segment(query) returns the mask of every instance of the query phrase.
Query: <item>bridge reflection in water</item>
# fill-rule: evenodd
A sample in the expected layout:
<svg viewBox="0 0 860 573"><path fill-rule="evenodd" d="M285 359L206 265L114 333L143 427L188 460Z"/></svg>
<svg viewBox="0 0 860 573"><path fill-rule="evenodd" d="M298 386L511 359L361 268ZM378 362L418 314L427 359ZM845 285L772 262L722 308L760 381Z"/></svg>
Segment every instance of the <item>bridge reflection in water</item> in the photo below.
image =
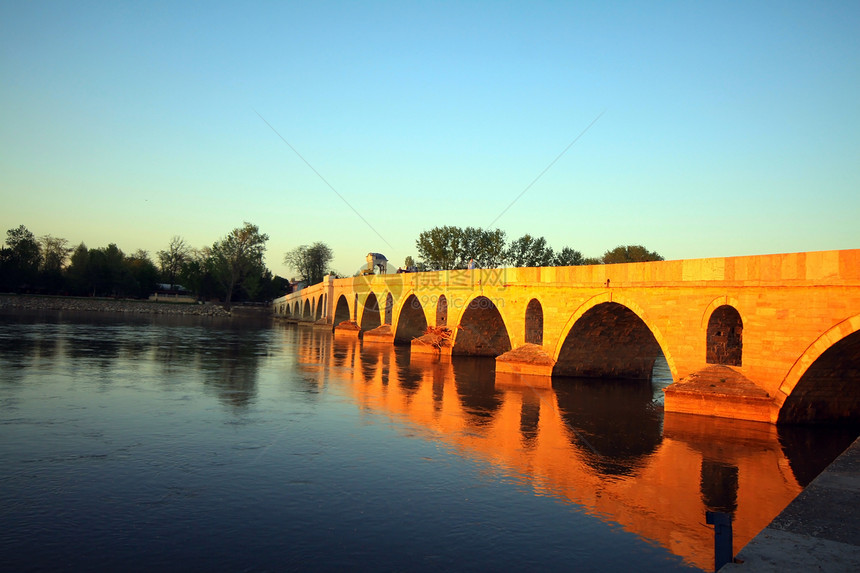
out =
<svg viewBox="0 0 860 573"><path fill-rule="evenodd" d="M583 507L588 512L662 546L701 569L713 570L713 528L706 524L706 511L732 514L734 554L771 521L818 473L856 438L855 429L778 428L771 424L662 412L661 390L643 381L560 378L550 388L496 383L493 358L410 356L409 348L375 345L302 326L282 325L282 329L298 329L298 367L319 385L341 384L361 408L417 425L461 455L490 463L523 476L536 495L552 496Z"/></svg>

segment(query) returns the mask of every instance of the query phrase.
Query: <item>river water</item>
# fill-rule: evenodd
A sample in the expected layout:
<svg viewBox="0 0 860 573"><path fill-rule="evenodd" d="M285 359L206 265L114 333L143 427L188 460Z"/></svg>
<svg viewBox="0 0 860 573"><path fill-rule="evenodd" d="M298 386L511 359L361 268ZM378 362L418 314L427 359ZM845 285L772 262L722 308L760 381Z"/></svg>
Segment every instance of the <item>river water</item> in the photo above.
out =
<svg viewBox="0 0 860 573"><path fill-rule="evenodd" d="M732 514L735 552L763 527L856 436L856 430L777 430L771 426L662 414L661 387L670 380L658 369L653 383L559 379L549 388L494 384L492 359L466 358L439 361L410 355L408 348L364 344L303 326L235 319L18 312L0 314L0 568L5 571L306 571L508 571L656 571L713 570L713 530L705 522L706 510Z"/></svg>

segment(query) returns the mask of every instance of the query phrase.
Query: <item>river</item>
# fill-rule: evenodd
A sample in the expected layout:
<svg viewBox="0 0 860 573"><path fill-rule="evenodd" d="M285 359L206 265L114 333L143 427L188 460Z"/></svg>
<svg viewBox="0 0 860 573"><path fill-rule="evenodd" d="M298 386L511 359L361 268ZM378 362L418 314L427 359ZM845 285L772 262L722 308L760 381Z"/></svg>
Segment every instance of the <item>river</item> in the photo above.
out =
<svg viewBox="0 0 860 573"><path fill-rule="evenodd" d="M669 382L665 369L656 371L653 383L558 378L550 388L495 385L492 360L468 357L442 361L410 355L408 348L366 344L307 327L266 320L6 311L0 314L0 564L4 571L307 571L503 571L692 571L713 569L713 529L705 523L706 510L732 514L735 552L759 531L857 435L856 429L777 429L769 425L663 414L661 387Z"/></svg>

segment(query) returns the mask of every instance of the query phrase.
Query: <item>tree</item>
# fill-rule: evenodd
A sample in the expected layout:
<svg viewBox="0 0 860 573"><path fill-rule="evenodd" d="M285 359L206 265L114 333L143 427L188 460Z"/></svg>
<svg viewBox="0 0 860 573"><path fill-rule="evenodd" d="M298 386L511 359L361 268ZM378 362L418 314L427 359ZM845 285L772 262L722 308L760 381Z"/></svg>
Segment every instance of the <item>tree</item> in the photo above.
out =
<svg viewBox="0 0 860 573"><path fill-rule="evenodd" d="M62 292L65 288L65 278L63 273L70 254L72 250L68 246L68 242L66 239L53 237L49 235L45 235L39 238L39 241L42 252L42 260L40 282L41 286L51 292Z"/></svg>
<svg viewBox="0 0 860 573"><path fill-rule="evenodd" d="M133 280L134 295L143 298L147 297L155 291L159 278L159 272L157 268L150 258L147 251L140 249L126 259L125 264L130 276Z"/></svg>
<svg viewBox="0 0 860 573"><path fill-rule="evenodd" d="M461 242L462 232L461 228L450 226L435 227L427 231L422 231L416 242L418 253L428 270L445 270L458 268L458 262L462 261L463 253Z"/></svg>
<svg viewBox="0 0 860 573"><path fill-rule="evenodd" d="M306 281L308 286L322 282L323 278L327 273L329 264L333 258L333 251L325 243L317 242L310 246L302 245L288 252L284 256L284 264L296 270L304 281Z"/></svg>
<svg viewBox="0 0 860 573"><path fill-rule="evenodd" d="M580 251L565 246L562 250L555 254L554 261L554 266L577 266L585 264L585 259Z"/></svg>
<svg viewBox="0 0 860 573"><path fill-rule="evenodd" d="M171 239L167 250L159 251L157 255L159 260L160 268L163 278L173 287L176 283L176 279L180 272L183 266L188 260L192 250L180 236L175 236Z"/></svg>
<svg viewBox="0 0 860 573"><path fill-rule="evenodd" d="M415 263L413 258L411 255L406 257L404 261L404 269L410 269L415 266Z"/></svg>
<svg viewBox="0 0 860 573"><path fill-rule="evenodd" d="M211 266L214 275L225 288L225 306L229 311L235 288L240 285L251 274L261 274L266 271L263 259L265 252L265 244L268 240L268 235L261 233L256 225L246 222L243 227L233 229L228 235L213 245L211 251Z"/></svg>
<svg viewBox="0 0 860 573"><path fill-rule="evenodd" d="M424 269L433 270L466 269L471 258L475 260L479 266L485 268L494 268L504 264L505 256L505 232L499 229L489 230L471 227L462 228L453 226L443 226L433 228L420 234L416 244L421 261L417 266Z"/></svg>
<svg viewBox="0 0 860 573"><path fill-rule="evenodd" d="M37 280L42 258L40 246L35 237L23 224L19 228L7 230L6 247L0 250L0 276L2 276L2 286L16 290L23 288L32 288Z"/></svg>
<svg viewBox="0 0 860 573"><path fill-rule="evenodd" d="M629 245L625 246L619 246L614 249L605 252L602 259L603 264L612 264L638 262L661 261L665 259L657 253L649 251L644 247L640 245Z"/></svg>
<svg viewBox="0 0 860 573"><path fill-rule="evenodd" d="M507 259L510 264L515 267L529 267L552 266L555 260L552 248L547 245L544 237L534 238L531 235L527 234L512 242L507 252Z"/></svg>
<svg viewBox="0 0 860 573"><path fill-rule="evenodd" d="M68 283L70 288L73 293L79 295L84 294L88 294L92 291L90 284L89 251L84 243L80 243L73 251L70 257L70 263L67 270Z"/></svg>
<svg viewBox="0 0 860 573"><path fill-rule="evenodd" d="M182 265L177 276L182 285L193 293L197 298L207 298L210 293L208 287L215 282L213 277L209 274L208 270L210 266L207 261L210 255L210 250L207 246L202 249L190 249L188 256Z"/></svg>
<svg viewBox="0 0 860 573"><path fill-rule="evenodd" d="M474 259L480 268L496 268L504 265L506 257L506 233L500 229L490 230L468 227L461 230L461 242L463 254L463 258L457 262L456 268L467 268L470 259Z"/></svg>
<svg viewBox="0 0 860 573"><path fill-rule="evenodd" d="M45 272L61 272L65 266L72 249L68 247L68 241L63 238L57 238L50 235L45 235L39 238L42 251L42 270Z"/></svg>
<svg viewBox="0 0 860 573"><path fill-rule="evenodd" d="M125 265L125 256L122 250L118 248L116 244L112 243L108 247L97 249L92 249L87 252L89 257L87 269L88 286L91 290L93 296L122 296L135 289L129 272Z"/></svg>

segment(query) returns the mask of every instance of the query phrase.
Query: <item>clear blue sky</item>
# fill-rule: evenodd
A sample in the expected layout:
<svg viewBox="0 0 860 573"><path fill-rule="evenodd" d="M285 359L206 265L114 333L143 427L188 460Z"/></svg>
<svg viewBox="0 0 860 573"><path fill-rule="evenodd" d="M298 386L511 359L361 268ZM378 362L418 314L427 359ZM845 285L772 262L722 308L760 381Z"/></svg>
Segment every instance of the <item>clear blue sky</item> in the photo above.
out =
<svg viewBox="0 0 860 573"><path fill-rule="evenodd" d="M500 227L513 239L527 233L544 236L556 250L568 245L592 257L621 244L641 244L671 259L852 248L860 246L860 2L265 2L7 2L0 6L0 233L23 224L37 235L49 234L97 248L114 242L127 253L144 248L153 256L178 234L195 247L209 245L247 220L269 235L267 265L279 275L293 275L281 262L285 251L320 240L333 247L337 271L353 274L369 251L384 252L395 265L413 254L419 232L440 225ZM496 218L599 115L599 119L502 217ZM337 194L259 117L264 117L335 190ZM363 222L337 193L371 224Z"/></svg>

